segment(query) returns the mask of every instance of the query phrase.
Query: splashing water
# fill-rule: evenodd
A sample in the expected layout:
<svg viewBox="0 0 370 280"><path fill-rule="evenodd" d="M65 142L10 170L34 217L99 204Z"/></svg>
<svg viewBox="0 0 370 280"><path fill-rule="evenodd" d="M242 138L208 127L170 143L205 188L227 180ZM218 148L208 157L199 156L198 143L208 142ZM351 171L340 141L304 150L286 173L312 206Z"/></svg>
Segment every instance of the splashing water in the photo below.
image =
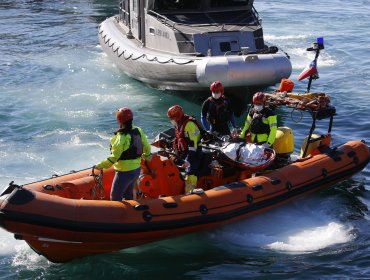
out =
<svg viewBox="0 0 370 280"><path fill-rule="evenodd" d="M313 228L305 229L301 231L294 235L290 235L286 241L277 241L266 245L267 248L274 250L295 253L305 253L317 251L324 248L337 244L349 242L355 239L355 234L351 233L352 229L341 224L334 222L327 224L329 225Z"/></svg>

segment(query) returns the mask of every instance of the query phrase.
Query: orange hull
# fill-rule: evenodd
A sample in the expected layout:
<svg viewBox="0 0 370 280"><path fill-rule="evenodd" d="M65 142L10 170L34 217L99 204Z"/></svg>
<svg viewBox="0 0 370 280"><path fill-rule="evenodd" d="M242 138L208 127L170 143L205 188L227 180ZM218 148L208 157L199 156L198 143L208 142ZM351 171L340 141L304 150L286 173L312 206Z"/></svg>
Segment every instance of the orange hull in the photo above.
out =
<svg viewBox="0 0 370 280"><path fill-rule="evenodd" d="M89 176L90 169L18 187L11 184L0 198L0 226L14 234L16 238L23 239L37 252L54 262L63 262L88 255L115 251L130 247L197 231L205 230L264 212L298 197L330 186L337 182L347 179L364 168L370 160L369 147L361 141L351 141L335 149L326 148L322 153L301 160L280 168L265 172L258 176L252 177L244 171L236 172L227 177L211 176L199 179L199 186L207 190L203 193L186 195L175 193L181 191L183 182L172 166L168 166L168 160L163 162L171 172L152 173L153 180L143 180L143 188L153 185L155 192L146 191L150 194L164 193L168 196L156 198L145 198L120 202L109 201L98 196L93 176ZM114 171L108 169L103 178L104 195L108 199Z"/></svg>

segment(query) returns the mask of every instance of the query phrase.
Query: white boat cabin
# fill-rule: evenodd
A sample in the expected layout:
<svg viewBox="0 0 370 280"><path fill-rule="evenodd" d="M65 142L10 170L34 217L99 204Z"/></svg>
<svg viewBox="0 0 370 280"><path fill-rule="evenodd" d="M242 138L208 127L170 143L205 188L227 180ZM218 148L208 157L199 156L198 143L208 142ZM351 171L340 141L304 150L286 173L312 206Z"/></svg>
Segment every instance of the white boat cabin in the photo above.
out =
<svg viewBox="0 0 370 280"><path fill-rule="evenodd" d="M127 30L127 38L137 40L146 48L168 53L202 57L207 56L217 56L258 53L273 53L278 50L267 47L264 42L261 21L253 5L254 0L127 0L119 0L119 22L124 25Z"/></svg>

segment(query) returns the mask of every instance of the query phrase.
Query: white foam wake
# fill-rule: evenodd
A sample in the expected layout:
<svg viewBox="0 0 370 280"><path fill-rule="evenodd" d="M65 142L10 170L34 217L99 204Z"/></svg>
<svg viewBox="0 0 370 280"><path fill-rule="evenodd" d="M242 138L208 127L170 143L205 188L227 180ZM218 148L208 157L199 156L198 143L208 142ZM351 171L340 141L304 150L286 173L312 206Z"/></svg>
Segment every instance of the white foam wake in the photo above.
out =
<svg viewBox="0 0 370 280"><path fill-rule="evenodd" d="M330 213L333 201L327 200L321 200L320 197L312 197L309 199L301 200L262 214L219 229L211 232L210 236L214 244L218 244L227 250L235 251L236 247L244 253L256 249L271 250L288 253L295 253L300 254L313 252L327 248L334 245L353 241L357 237L354 233L353 228L350 224L343 224L335 220Z"/></svg>
<svg viewBox="0 0 370 280"><path fill-rule="evenodd" d="M343 225L339 224L335 222L330 222L328 225L306 229L303 230L295 234L288 236L287 240L277 241L266 245L266 247L273 250L289 252L303 253L317 251L324 248L337 244L349 242L355 238L355 234L351 233L352 228L347 228Z"/></svg>

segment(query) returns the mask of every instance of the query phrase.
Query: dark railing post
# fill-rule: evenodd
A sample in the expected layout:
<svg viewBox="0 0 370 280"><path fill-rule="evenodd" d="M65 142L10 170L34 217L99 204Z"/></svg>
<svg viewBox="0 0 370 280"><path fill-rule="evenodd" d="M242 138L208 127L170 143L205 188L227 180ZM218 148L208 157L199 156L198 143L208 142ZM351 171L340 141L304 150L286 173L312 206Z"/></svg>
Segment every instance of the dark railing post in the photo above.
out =
<svg viewBox="0 0 370 280"><path fill-rule="evenodd" d="M306 155L308 148L309 145L311 141L311 137L316 127L316 119L317 111L312 111L312 116L313 120L312 125L310 129L310 130L306 143L306 147L305 145L304 151L302 155L302 157L303 159Z"/></svg>

